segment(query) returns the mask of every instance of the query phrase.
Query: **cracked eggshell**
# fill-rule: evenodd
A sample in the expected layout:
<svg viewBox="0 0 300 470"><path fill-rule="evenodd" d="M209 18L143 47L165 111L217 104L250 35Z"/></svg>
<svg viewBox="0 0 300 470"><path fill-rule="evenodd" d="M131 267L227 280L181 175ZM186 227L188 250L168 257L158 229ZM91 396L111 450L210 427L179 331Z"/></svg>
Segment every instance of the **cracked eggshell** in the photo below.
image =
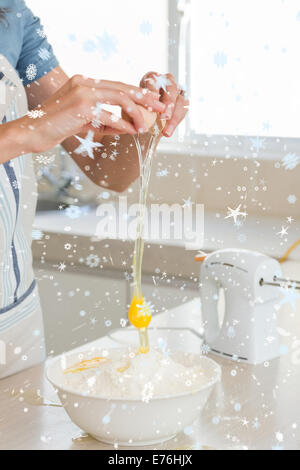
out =
<svg viewBox="0 0 300 470"><path fill-rule="evenodd" d="M148 131L154 134L154 124L157 122L160 133L161 132L165 126L166 122L166 121L162 120L156 112L150 111L140 105L137 105L138 109L139 109L143 116L146 127ZM128 122L132 122L132 120L130 116L123 111L122 112L122 118Z"/></svg>

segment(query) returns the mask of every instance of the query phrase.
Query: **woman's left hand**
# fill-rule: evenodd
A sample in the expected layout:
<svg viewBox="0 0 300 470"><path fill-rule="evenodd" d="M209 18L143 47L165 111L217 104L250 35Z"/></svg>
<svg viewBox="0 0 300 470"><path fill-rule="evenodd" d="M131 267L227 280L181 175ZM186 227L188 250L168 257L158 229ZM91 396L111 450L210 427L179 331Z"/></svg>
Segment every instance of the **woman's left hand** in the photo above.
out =
<svg viewBox="0 0 300 470"><path fill-rule="evenodd" d="M166 119L167 123L163 131L163 135L170 138L174 133L177 127L184 119L189 109L189 100L186 99L184 90L179 88L174 77L170 74L162 75L155 72L149 72L141 80L140 86L156 92L159 91L161 96L161 100L166 106L166 112L160 116L164 119Z"/></svg>

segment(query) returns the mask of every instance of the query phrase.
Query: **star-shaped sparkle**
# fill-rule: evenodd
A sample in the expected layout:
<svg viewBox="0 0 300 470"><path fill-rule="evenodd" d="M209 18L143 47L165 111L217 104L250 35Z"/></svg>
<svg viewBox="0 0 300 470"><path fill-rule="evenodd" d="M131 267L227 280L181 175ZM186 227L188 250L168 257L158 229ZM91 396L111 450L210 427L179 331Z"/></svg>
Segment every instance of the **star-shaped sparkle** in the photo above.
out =
<svg viewBox="0 0 300 470"><path fill-rule="evenodd" d="M241 207L241 203L236 209L228 208L228 214L225 218L225 219L232 218L234 219L234 223L237 224L238 220L238 217L241 216L246 218L248 214L240 211Z"/></svg>
<svg viewBox="0 0 300 470"><path fill-rule="evenodd" d="M102 143L92 141L94 137L94 133L93 131L89 131L86 138L85 139L78 136L75 136L78 141L79 139L80 145L76 148L75 153L80 154L88 154L88 156L92 159L94 159L94 156L93 149L103 147Z"/></svg>
<svg viewBox="0 0 300 470"><path fill-rule="evenodd" d="M58 266L58 270L61 272L64 272L66 268L66 264L64 262L60 262Z"/></svg>
<svg viewBox="0 0 300 470"><path fill-rule="evenodd" d="M184 198L183 201L184 201L183 208L190 207L194 204L191 200L191 197L188 198L190 199L185 200Z"/></svg>
<svg viewBox="0 0 300 470"><path fill-rule="evenodd" d="M288 235L288 227L286 227L282 226L281 231L277 233L278 236L279 234L281 238L282 238L287 235Z"/></svg>
<svg viewBox="0 0 300 470"><path fill-rule="evenodd" d="M96 117L96 119L99 119L101 113L104 109L104 105L102 103L98 102L97 102L94 110L93 111L93 115L97 116Z"/></svg>

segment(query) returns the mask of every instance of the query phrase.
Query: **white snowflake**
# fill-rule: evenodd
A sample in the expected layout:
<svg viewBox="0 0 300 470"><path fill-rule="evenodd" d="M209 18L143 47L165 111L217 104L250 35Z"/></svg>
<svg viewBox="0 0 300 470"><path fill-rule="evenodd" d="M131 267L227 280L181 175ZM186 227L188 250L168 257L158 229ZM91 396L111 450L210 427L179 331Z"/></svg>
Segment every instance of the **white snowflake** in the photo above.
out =
<svg viewBox="0 0 300 470"><path fill-rule="evenodd" d="M27 79L31 81L34 80L37 74L37 68L35 64L29 64L26 69L26 75Z"/></svg>
<svg viewBox="0 0 300 470"><path fill-rule="evenodd" d="M217 67L222 68L227 64L227 56L224 51L217 51L214 56L214 62Z"/></svg>
<svg viewBox="0 0 300 470"><path fill-rule="evenodd" d="M103 35L100 38L98 35L97 39L99 48L103 55L103 59L106 60L110 58L114 53L117 53L117 46L118 42L116 38L115 37L110 35L105 31Z"/></svg>
<svg viewBox="0 0 300 470"><path fill-rule="evenodd" d="M48 49L44 48L40 48L38 52L38 54L41 59L41 60L46 61L50 59L51 55Z"/></svg>
<svg viewBox="0 0 300 470"><path fill-rule="evenodd" d="M93 119L91 122L92 126L97 129L99 129L101 126L102 125L100 121L96 119Z"/></svg>
<svg viewBox="0 0 300 470"><path fill-rule="evenodd" d="M43 29L42 28L38 28L36 31L38 36L42 38L46 38L46 35Z"/></svg>
<svg viewBox="0 0 300 470"><path fill-rule="evenodd" d="M265 148L265 143L266 139L261 138L257 136L257 137L249 139L252 146L256 151L257 153L260 150Z"/></svg>
<svg viewBox="0 0 300 470"><path fill-rule="evenodd" d="M110 118L113 123L115 123L119 121L120 119L120 117L118 115L114 114L112 114L111 118Z"/></svg>
<svg viewBox="0 0 300 470"><path fill-rule="evenodd" d="M287 170L292 170L296 168L300 163L300 157L294 153L288 153L282 160L282 166Z"/></svg>
<svg viewBox="0 0 300 470"><path fill-rule="evenodd" d="M209 354L210 350L210 348L207 344L203 344L201 347L201 354L205 355Z"/></svg>
<svg viewBox="0 0 300 470"><path fill-rule="evenodd" d="M169 355L168 348L168 344L167 340L163 338L159 338L158 341L158 346L159 348L166 357Z"/></svg>
<svg viewBox="0 0 300 470"><path fill-rule="evenodd" d="M42 110L31 110L33 111L28 111L27 113L28 117L32 118L30 119L35 119L43 117L46 113Z"/></svg>
<svg viewBox="0 0 300 470"><path fill-rule="evenodd" d="M94 254L91 254L87 256L86 261L87 266L92 267L90 268L95 268L99 266L100 262L100 260L98 256Z"/></svg>
<svg viewBox="0 0 300 470"><path fill-rule="evenodd" d="M152 382L147 382L143 388L142 393L142 401L146 403L150 403L149 402L153 396L154 388Z"/></svg>
<svg viewBox="0 0 300 470"><path fill-rule="evenodd" d="M232 327L228 327L227 334L228 338L234 338L236 336L235 329Z"/></svg>
<svg viewBox="0 0 300 470"><path fill-rule="evenodd" d="M291 287L293 288L281 288L281 291L284 296L285 297L281 300L280 305L283 305L288 304L292 307L294 312L298 311L297 310L297 306L296 301L300 300L300 294L296 291L296 287L294 286Z"/></svg>
<svg viewBox="0 0 300 470"><path fill-rule="evenodd" d="M80 217L81 213L81 208L77 206L73 205L71 205L65 209L65 213L68 217L72 219L76 219Z"/></svg>
<svg viewBox="0 0 300 470"><path fill-rule="evenodd" d="M145 300L142 305L137 304L137 306L140 310L139 309L139 314L145 317L150 316L153 314L154 309L154 305L153 305L149 303Z"/></svg>
<svg viewBox="0 0 300 470"><path fill-rule="evenodd" d="M113 151L110 156L110 158L109 156L110 160L115 161L117 156L119 155L118 151L117 150L113 150Z"/></svg>
<svg viewBox="0 0 300 470"><path fill-rule="evenodd" d="M292 205L296 203L297 199L298 198L294 195L289 195L288 200L289 204L293 204Z"/></svg>
<svg viewBox="0 0 300 470"><path fill-rule="evenodd" d="M255 418L255 419L252 424L252 427L257 430L258 429L260 428L260 424L258 418Z"/></svg>
<svg viewBox="0 0 300 470"><path fill-rule="evenodd" d="M150 35L152 32L153 28L151 23L147 20L144 20L140 25L140 32L145 35Z"/></svg>
<svg viewBox="0 0 300 470"><path fill-rule="evenodd" d="M172 83L169 79L168 79L166 75L154 75L154 81L155 81L154 85L157 90L163 89L166 93L167 91L167 87L173 84Z"/></svg>
<svg viewBox="0 0 300 470"><path fill-rule="evenodd" d="M42 231L38 229L33 229L32 232L32 239L35 240L42 240L42 239L44 235Z"/></svg>
<svg viewBox="0 0 300 470"><path fill-rule="evenodd" d="M37 155L35 158L37 162L41 164L42 165L49 165L55 161L55 155L49 155L51 156L43 155Z"/></svg>
<svg viewBox="0 0 300 470"><path fill-rule="evenodd" d="M96 119L99 119L100 115L104 108L104 105L102 103L98 102L97 102L94 110L93 111L93 115L96 116Z"/></svg>
<svg viewBox="0 0 300 470"><path fill-rule="evenodd" d="M241 233L242 234L239 234L237 238L240 243L246 243L247 240L247 236L245 234Z"/></svg>
<svg viewBox="0 0 300 470"><path fill-rule="evenodd" d="M168 169L164 169L157 171L156 175L159 177L164 177L168 175L169 173Z"/></svg>

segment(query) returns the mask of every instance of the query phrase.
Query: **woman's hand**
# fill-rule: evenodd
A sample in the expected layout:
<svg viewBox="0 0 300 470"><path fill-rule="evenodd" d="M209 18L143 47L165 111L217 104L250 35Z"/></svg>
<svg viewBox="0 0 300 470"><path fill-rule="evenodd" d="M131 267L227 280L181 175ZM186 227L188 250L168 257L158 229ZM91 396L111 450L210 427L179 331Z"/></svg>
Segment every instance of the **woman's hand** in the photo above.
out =
<svg viewBox="0 0 300 470"><path fill-rule="evenodd" d="M97 131L97 135L131 134L142 133L147 131L143 116L137 105L141 105L148 109L162 114L167 107L160 100L159 91L152 91L117 82L90 79L77 75L70 79L49 99L31 113L23 118L23 122L30 129L31 150L36 153L45 151L62 142L69 137L79 133L91 130ZM102 108L104 104L119 106L131 117L132 124ZM39 115L33 112L40 111ZM36 119L32 119L35 114Z"/></svg>
<svg viewBox="0 0 300 470"><path fill-rule="evenodd" d="M167 137L171 137L177 127L184 119L189 109L189 100L185 99L185 94L183 90L179 88L174 77L170 74L163 75L153 72L149 72L141 80L140 86L154 92L160 92L161 101L166 105L166 111L160 116L168 121L163 131L163 135Z"/></svg>

